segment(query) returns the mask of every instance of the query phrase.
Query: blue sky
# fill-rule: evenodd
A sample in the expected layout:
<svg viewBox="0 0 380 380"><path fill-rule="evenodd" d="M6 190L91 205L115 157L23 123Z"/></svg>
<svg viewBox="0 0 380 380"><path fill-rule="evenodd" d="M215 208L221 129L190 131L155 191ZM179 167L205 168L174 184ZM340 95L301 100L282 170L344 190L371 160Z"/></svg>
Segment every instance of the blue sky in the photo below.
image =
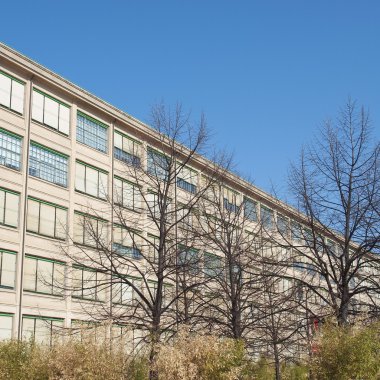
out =
<svg viewBox="0 0 380 380"><path fill-rule="evenodd" d="M351 96L370 109L376 138L380 138L380 2L363 0L277 1L176 0L72 1L32 1L4 2L1 7L0 40L77 84L143 121L147 120L150 106L163 99L168 105L180 101L196 115L203 110L214 133L215 145L233 150L239 172L253 179L256 185L268 191L274 183L280 193L286 194L286 179L289 163L297 158L302 145L311 141L322 121L337 114L339 107Z"/></svg>

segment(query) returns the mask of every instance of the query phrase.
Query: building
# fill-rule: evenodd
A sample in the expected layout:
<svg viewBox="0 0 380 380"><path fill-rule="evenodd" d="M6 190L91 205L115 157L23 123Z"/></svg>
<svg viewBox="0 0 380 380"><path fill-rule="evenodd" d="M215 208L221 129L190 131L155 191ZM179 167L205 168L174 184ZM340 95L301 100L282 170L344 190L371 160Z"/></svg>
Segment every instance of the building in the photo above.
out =
<svg viewBox="0 0 380 380"><path fill-rule="evenodd" d="M85 233L79 230L75 220L83 215L83 209L89 206L106 213L107 204L105 200L115 186L126 186L119 176L121 161L146 162L147 145L154 147L155 132L146 125L2 44L0 44L0 339L33 337L49 343L54 328L73 326L71 322L84 319L85 315L77 304L75 295L64 294L61 284L65 282L66 267L70 265L58 247L71 236L85 240ZM282 213L297 215L296 211L236 176L228 174L230 183L235 187L225 197L226 207L232 209L237 197L247 197L252 200L250 204L255 220L260 212L267 222L273 224L277 214L275 208L281 207ZM181 186L191 193L200 180L199 176L194 180L183 181ZM85 270L76 267L78 276L83 280L86 276ZM107 303L107 293L99 293L96 298ZM197 167L207 166L207 162L200 157ZM41 280L41 276L51 278L50 282ZM103 221L98 219L96 223L100 225ZM139 252L128 252L135 255Z"/></svg>

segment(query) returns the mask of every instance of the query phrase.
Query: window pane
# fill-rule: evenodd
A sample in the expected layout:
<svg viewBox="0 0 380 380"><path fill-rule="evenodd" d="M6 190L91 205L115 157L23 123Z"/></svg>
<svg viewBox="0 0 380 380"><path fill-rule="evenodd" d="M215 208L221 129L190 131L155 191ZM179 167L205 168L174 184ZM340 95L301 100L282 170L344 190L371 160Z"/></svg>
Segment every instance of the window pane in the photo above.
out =
<svg viewBox="0 0 380 380"><path fill-rule="evenodd" d="M84 242L84 224L83 226L84 221L83 216L79 215L80 214L75 214L74 217L74 242L81 244L85 243Z"/></svg>
<svg viewBox="0 0 380 380"><path fill-rule="evenodd" d="M67 135L69 134L70 116L70 110L68 107L64 106L61 104L59 107L59 131Z"/></svg>
<svg viewBox="0 0 380 380"><path fill-rule="evenodd" d="M122 193L122 181L119 179L115 178L114 181L114 194L115 200L113 201L117 204L121 205L123 204Z"/></svg>
<svg viewBox="0 0 380 380"><path fill-rule="evenodd" d="M0 104L9 108L10 108L10 103L11 85L11 79L8 77L0 73Z"/></svg>
<svg viewBox="0 0 380 380"><path fill-rule="evenodd" d="M33 91L33 97L32 114L32 118L37 121L43 123L43 112L44 100L44 96L41 94L35 91Z"/></svg>
<svg viewBox="0 0 380 380"><path fill-rule="evenodd" d="M1 277L1 285L4 286L14 287L15 283L16 258L16 255L3 252L2 256Z"/></svg>
<svg viewBox="0 0 380 380"><path fill-rule="evenodd" d="M5 224L7 224L16 227L18 226L18 217L19 199L19 195L7 192L6 195L6 201L5 220Z"/></svg>
<svg viewBox="0 0 380 380"><path fill-rule="evenodd" d="M56 237L60 239L66 239L67 216L67 210L56 208L56 226L55 237Z"/></svg>
<svg viewBox="0 0 380 380"><path fill-rule="evenodd" d="M102 152L107 152L107 129L98 122L85 116L81 114L77 114L77 141L94 148Z"/></svg>
<svg viewBox="0 0 380 380"><path fill-rule="evenodd" d="M45 96L44 113L44 123L49 126L55 128L53 129L58 129L58 122L59 104L55 101Z"/></svg>
<svg viewBox="0 0 380 380"><path fill-rule="evenodd" d="M37 262L36 260L28 257L25 257L24 268L24 288L25 290L36 291L36 280Z"/></svg>
<svg viewBox="0 0 380 380"><path fill-rule="evenodd" d="M98 171L88 167L86 167L86 193L96 197L98 196Z"/></svg>
<svg viewBox="0 0 380 380"><path fill-rule="evenodd" d="M105 173L99 172L99 197L105 199L106 199L108 192L108 187L107 189L108 183L108 175Z"/></svg>
<svg viewBox="0 0 380 380"><path fill-rule="evenodd" d="M52 283L53 267L53 263L51 262L46 261L42 260L38 260L37 265L37 290L38 292L47 293L52 293Z"/></svg>
<svg viewBox="0 0 380 380"><path fill-rule="evenodd" d="M7 133L0 129L0 164L13 169L20 170L21 162L21 138L15 136Z"/></svg>
<svg viewBox="0 0 380 380"><path fill-rule="evenodd" d="M4 340L8 340L12 338L12 324L13 320L12 316L4 316L0 315L0 341Z"/></svg>
<svg viewBox="0 0 380 380"><path fill-rule="evenodd" d="M44 344L49 345L51 341L51 322L47 320L37 319L36 318L35 331L35 342L39 344Z"/></svg>
<svg viewBox="0 0 380 380"><path fill-rule="evenodd" d="M4 218L5 212L5 191L0 190L0 223L4 223L5 222Z"/></svg>
<svg viewBox="0 0 380 380"><path fill-rule="evenodd" d="M24 85L17 82L13 80L12 83L12 92L11 103L11 107L13 110L22 114L23 113L24 103Z"/></svg>
<svg viewBox="0 0 380 380"><path fill-rule="evenodd" d="M53 293L55 294L59 294L59 295L63 294L64 287L65 283L64 285L65 266L60 264L55 263L54 265L53 284Z"/></svg>
<svg viewBox="0 0 380 380"><path fill-rule="evenodd" d="M51 206L41 203L40 206L40 226L39 233L45 235L54 237L55 225L55 208Z"/></svg>
<svg viewBox="0 0 380 380"><path fill-rule="evenodd" d="M39 231L39 202L33 201L35 200L28 199L28 205L27 226L27 230L30 231L38 233Z"/></svg>
<svg viewBox="0 0 380 380"><path fill-rule="evenodd" d="M122 136L118 133L115 132L114 135L114 146L122 150L122 140L123 140Z"/></svg>
<svg viewBox="0 0 380 380"><path fill-rule="evenodd" d="M35 323L35 319L29 318L23 318L22 325L22 339L25 341L29 341L33 339L34 337Z"/></svg>
<svg viewBox="0 0 380 380"><path fill-rule="evenodd" d="M83 165L77 162L76 165L76 179L75 186L76 190L80 191L85 192L86 188L85 187L85 177L86 167Z"/></svg>
<svg viewBox="0 0 380 380"><path fill-rule="evenodd" d="M73 291L72 296L75 297L82 297L82 270L77 268L72 268L72 285Z"/></svg>
<svg viewBox="0 0 380 380"><path fill-rule="evenodd" d="M123 206L130 208L133 208L134 205L133 200L133 185L127 182L124 182L123 185Z"/></svg>

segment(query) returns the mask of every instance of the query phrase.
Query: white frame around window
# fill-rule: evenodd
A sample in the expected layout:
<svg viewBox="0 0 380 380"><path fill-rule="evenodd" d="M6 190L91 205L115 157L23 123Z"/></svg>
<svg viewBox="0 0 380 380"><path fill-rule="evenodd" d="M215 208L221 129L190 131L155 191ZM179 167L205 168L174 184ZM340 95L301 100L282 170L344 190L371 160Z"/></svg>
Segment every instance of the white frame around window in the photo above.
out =
<svg viewBox="0 0 380 380"><path fill-rule="evenodd" d="M17 252L0 249L0 287L3 287L12 289L15 287L16 269L16 262Z"/></svg>
<svg viewBox="0 0 380 380"><path fill-rule="evenodd" d="M101 199L107 199L108 191L108 172L91 165L77 159L76 164L76 169L75 190L82 193Z"/></svg>
<svg viewBox="0 0 380 380"><path fill-rule="evenodd" d="M67 208L32 197L28 197L27 220L27 231L41 235L61 240L66 240L67 235L66 231L67 225Z"/></svg>
<svg viewBox="0 0 380 380"><path fill-rule="evenodd" d="M32 106L32 119L38 122L56 130L66 135L69 135L70 129L70 107L66 104L51 96L35 88L33 89Z"/></svg>
<svg viewBox="0 0 380 380"><path fill-rule="evenodd" d="M14 111L22 115L24 111L24 101L25 87L25 83L6 73L0 70L0 105L4 107Z"/></svg>
<svg viewBox="0 0 380 380"><path fill-rule="evenodd" d="M65 263L60 261L26 254L24 264L24 291L34 292L38 293L61 296L64 292L65 270Z"/></svg>
<svg viewBox="0 0 380 380"><path fill-rule="evenodd" d="M19 211L20 193L4 188L0 188L0 225L3 225L15 228L19 227L18 226Z"/></svg>

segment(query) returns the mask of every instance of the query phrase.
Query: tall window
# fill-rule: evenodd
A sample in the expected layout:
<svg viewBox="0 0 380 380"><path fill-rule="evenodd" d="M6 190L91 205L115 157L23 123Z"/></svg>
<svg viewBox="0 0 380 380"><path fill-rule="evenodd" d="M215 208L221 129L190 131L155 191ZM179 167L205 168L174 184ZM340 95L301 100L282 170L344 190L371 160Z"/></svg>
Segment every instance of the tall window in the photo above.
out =
<svg viewBox="0 0 380 380"><path fill-rule="evenodd" d="M16 259L16 252L8 251L0 249L0 287L14 288L15 284Z"/></svg>
<svg viewBox="0 0 380 380"><path fill-rule="evenodd" d="M138 298L137 294L133 287L127 284L125 279L121 278L114 278L112 288L113 304L119 304L124 305L129 304L134 301ZM141 290L141 279L136 278L128 276L125 277L135 286Z"/></svg>
<svg viewBox="0 0 380 380"><path fill-rule="evenodd" d="M0 105L22 114L24 109L24 83L13 77L1 71L0 72Z"/></svg>
<svg viewBox="0 0 380 380"><path fill-rule="evenodd" d="M100 301L105 301L106 297L106 290L108 282L105 274L98 272L93 269L85 267L79 266L75 266L72 268L73 288L73 297L87 300Z"/></svg>
<svg viewBox="0 0 380 380"><path fill-rule="evenodd" d="M54 295L63 295L64 279L65 263L44 258L26 255L24 266L24 290L28 291Z"/></svg>
<svg viewBox="0 0 380 380"><path fill-rule="evenodd" d="M177 186L186 191L194 194L197 190L197 184L198 176L196 172L187 167L182 167L184 168L181 168L180 172L177 177Z"/></svg>
<svg viewBox="0 0 380 380"><path fill-rule="evenodd" d="M205 252L204 255L204 273L206 277L210 278L221 277L224 271L223 262L222 258L221 257L214 254L209 253Z"/></svg>
<svg viewBox="0 0 380 380"><path fill-rule="evenodd" d="M53 183L67 188L68 159L67 156L48 148L33 142L32 141L30 148L29 173L30 175Z"/></svg>
<svg viewBox="0 0 380 380"><path fill-rule="evenodd" d="M225 209L231 212L237 213L239 210L239 193L233 190L228 188L224 188L223 190L224 196L223 200L224 206Z"/></svg>
<svg viewBox="0 0 380 380"><path fill-rule="evenodd" d="M34 89L33 92L32 119L43 124L48 126L62 133L67 135L69 134L70 116L70 110L69 106L50 96L38 90Z"/></svg>
<svg viewBox="0 0 380 380"><path fill-rule="evenodd" d="M140 156L141 158L141 143L133 139L128 136L117 131L115 131L114 136L114 157L130 165L140 166L141 161Z"/></svg>
<svg viewBox="0 0 380 380"><path fill-rule="evenodd" d="M5 130L0 127L0 165L2 165L13 169L20 170L21 164L21 137L17 135Z"/></svg>
<svg viewBox="0 0 380 380"><path fill-rule="evenodd" d="M260 215L261 221L264 227L265 228L269 229L273 229L273 220L274 216L273 214L273 210L265 206L261 205L260 210Z"/></svg>
<svg viewBox="0 0 380 380"><path fill-rule="evenodd" d="M80 161L76 161L76 175L75 188L76 190L98 198L105 199L107 198L108 190L107 188L108 184L108 176L107 172L95 167Z"/></svg>
<svg viewBox="0 0 380 380"><path fill-rule="evenodd" d="M288 236L289 234L290 229L289 228L289 219L284 216L278 213L277 216L277 229L281 236Z"/></svg>
<svg viewBox="0 0 380 380"><path fill-rule="evenodd" d="M0 313L0 341L5 340L10 340L12 337L12 332L13 316L12 314L4 313Z"/></svg>
<svg viewBox="0 0 380 380"><path fill-rule="evenodd" d="M148 148L147 157L147 170L149 174L158 178L165 181L168 179L168 173L170 165L170 158L162 153L156 151L151 148Z"/></svg>
<svg viewBox="0 0 380 380"><path fill-rule="evenodd" d="M27 231L62 240L66 240L67 213L67 209L63 207L37 199L29 197L28 202L27 227Z"/></svg>
<svg viewBox="0 0 380 380"><path fill-rule="evenodd" d="M244 198L244 215L248 220L256 222L258 220L257 215L257 202L247 198Z"/></svg>
<svg viewBox="0 0 380 380"><path fill-rule="evenodd" d="M78 212L75 212L74 217L74 242L80 244L85 245L91 247L96 247L103 244L107 244L108 236L108 223L106 220Z"/></svg>
<svg viewBox="0 0 380 380"><path fill-rule="evenodd" d="M141 210L141 197L140 190L137 185L115 176L114 180L115 194L114 193L115 199L115 203L124 207L134 210Z"/></svg>
<svg viewBox="0 0 380 380"><path fill-rule="evenodd" d="M199 250L192 248L182 246L179 251L178 254L178 264L183 270L184 271L194 275L199 274L200 264Z"/></svg>
<svg viewBox="0 0 380 380"><path fill-rule="evenodd" d="M114 228L114 239L113 248L117 254L121 255L125 255L135 259L142 259L140 248L141 244L141 239L137 233L132 230L128 230L121 226L116 225Z"/></svg>
<svg viewBox="0 0 380 380"><path fill-rule="evenodd" d="M78 112L77 117L77 141L78 141L93 148L105 153L107 152L107 132L108 126L93 118L83 113Z"/></svg>
<svg viewBox="0 0 380 380"><path fill-rule="evenodd" d="M63 319L51 318L38 316L25 316L24 314L22 322L22 339L25 341L34 341L37 343L47 345L52 345L56 339L60 338L59 332L63 327Z"/></svg>
<svg viewBox="0 0 380 380"><path fill-rule="evenodd" d="M19 193L14 192L4 188L0 188L0 226L1 224L13 227L18 227L19 201Z"/></svg>

